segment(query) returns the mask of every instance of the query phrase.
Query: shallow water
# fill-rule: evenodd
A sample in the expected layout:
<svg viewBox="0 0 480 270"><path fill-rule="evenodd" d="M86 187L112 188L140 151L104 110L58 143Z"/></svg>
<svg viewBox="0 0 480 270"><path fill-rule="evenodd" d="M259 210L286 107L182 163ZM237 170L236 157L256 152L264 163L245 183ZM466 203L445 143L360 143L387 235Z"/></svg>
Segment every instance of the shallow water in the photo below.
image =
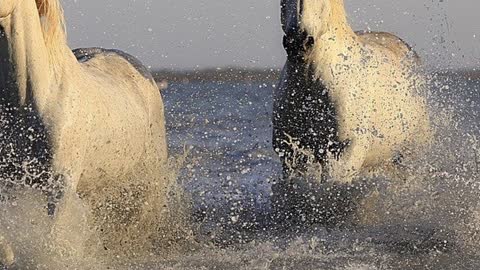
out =
<svg viewBox="0 0 480 270"><path fill-rule="evenodd" d="M173 152L180 153L186 147L191 149L188 162L181 177L194 202L193 212L197 240L201 247L175 258L152 264L153 269L315 269L480 269L479 237L480 219L478 164L478 130L480 106L479 81L452 76L437 79L430 98L439 137L432 150L419 160L408 163L398 179L379 175L361 180L373 186L376 193L357 205L362 216L356 222L333 227L279 224L271 222L270 183L280 178L280 163L271 148L271 105L274 83L201 83L173 84L163 92L166 107L170 146Z"/></svg>

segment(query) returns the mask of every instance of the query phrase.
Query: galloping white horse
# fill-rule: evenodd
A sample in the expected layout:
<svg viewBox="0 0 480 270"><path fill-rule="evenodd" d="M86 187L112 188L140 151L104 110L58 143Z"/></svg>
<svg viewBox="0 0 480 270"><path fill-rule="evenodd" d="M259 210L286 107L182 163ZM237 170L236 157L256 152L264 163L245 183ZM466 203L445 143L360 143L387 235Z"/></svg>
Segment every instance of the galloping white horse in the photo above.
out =
<svg viewBox="0 0 480 270"><path fill-rule="evenodd" d="M308 163L320 163L323 168L323 175L327 172L330 177L341 183L350 183L354 177L366 170L409 155L428 145L432 137L432 133L425 99L420 95L425 86L425 79L418 72L418 58L415 52L399 38L389 33L377 32L354 32L348 24L343 0L282 0L282 25L285 33L284 46L289 57L283 71L279 88L275 94L273 123L274 127L273 142L275 150L280 154L284 165L284 172L286 177L295 172L304 172Z"/></svg>
<svg viewBox="0 0 480 270"><path fill-rule="evenodd" d="M0 111L10 122L3 127L12 140L8 145L13 146L16 160L27 164L29 158L51 172L52 178L62 182L64 196L55 212L59 232L63 224L69 223L69 212L74 202L67 200L78 195L95 211L107 204L103 197L108 197L108 206L120 208L111 210L111 213L123 211L122 219L113 220L119 224L94 224L102 231L129 227L128 222L137 222L136 217L146 215L156 209L142 209L142 205L147 205L146 193L166 190L167 180L161 175L167 161L167 150L164 119L164 109L160 92L148 70L130 55L117 51L94 48L77 50L73 53L67 45L63 13L59 0L2 0L0 6L0 87ZM26 173L9 164L2 164L1 175ZM122 188L117 194L107 194L112 186ZM165 202L166 193L154 194ZM0 235L1 243L7 251L6 240ZM31 179L32 184L46 179ZM128 209L134 204L138 209Z"/></svg>

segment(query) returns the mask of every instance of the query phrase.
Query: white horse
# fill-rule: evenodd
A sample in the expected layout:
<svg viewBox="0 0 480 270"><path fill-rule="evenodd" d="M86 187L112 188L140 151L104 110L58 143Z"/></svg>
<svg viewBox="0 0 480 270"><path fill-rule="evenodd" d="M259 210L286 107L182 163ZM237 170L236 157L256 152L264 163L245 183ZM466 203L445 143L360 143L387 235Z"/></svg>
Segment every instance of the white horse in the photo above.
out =
<svg viewBox="0 0 480 270"><path fill-rule="evenodd" d="M274 126L273 143L283 162L285 177L297 172L304 173L308 163L320 163L323 175L342 183L349 183L361 173L413 154L428 145L433 137L425 98L421 96L425 88L425 78L418 72L419 63L418 56L409 46L399 38L391 34L382 32L354 32L348 23L343 0L282 0L282 24L284 32L284 46L289 57L283 71L280 84L275 94L273 122Z"/></svg>
<svg viewBox="0 0 480 270"><path fill-rule="evenodd" d="M0 87L0 110L9 124L4 125L4 131L12 141L2 141L14 149L16 164L35 164L50 171L49 184L52 178L61 181L63 198L54 213L56 232L60 233L69 221L70 210L75 208L75 202L69 198L80 198L97 214L105 214L94 224L99 231L122 229L130 225L142 228L137 224L130 224L138 221L140 217L156 211L145 201L148 194L158 192L153 196L165 203L167 181L163 175L167 159L167 150L163 103L159 90L147 69L131 56L118 51L93 48L76 50L73 54L67 44L63 12L59 0L2 0L0 6ZM104 224L99 220L104 220L109 213L115 214L115 209L103 212L99 210L106 201L108 196L108 205L117 207L117 214L122 215L123 220L110 220L119 224ZM25 175L30 170L9 164L1 164L0 175L15 174ZM45 187L46 174L31 173L29 183ZM0 242L8 250L5 239ZM121 192L113 191L113 187L120 188ZM128 209L132 206L137 206L133 211ZM117 234L125 234L125 230Z"/></svg>

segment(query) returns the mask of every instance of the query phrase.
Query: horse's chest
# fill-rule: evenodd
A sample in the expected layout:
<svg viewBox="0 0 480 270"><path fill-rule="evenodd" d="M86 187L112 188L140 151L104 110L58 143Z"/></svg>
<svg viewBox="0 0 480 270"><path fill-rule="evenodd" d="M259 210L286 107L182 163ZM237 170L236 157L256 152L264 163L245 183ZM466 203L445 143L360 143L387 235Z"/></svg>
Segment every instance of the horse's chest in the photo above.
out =
<svg viewBox="0 0 480 270"><path fill-rule="evenodd" d="M292 138L300 143L300 147L308 149L314 152L316 157L322 160L329 151L333 151L337 144L337 123L335 107L330 98L329 92L321 82L313 79L311 72L306 71L298 73L288 74L287 79L283 81L282 87L285 91L281 100L275 109L275 131L278 137L281 137L276 139L289 141L288 137Z"/></svg>

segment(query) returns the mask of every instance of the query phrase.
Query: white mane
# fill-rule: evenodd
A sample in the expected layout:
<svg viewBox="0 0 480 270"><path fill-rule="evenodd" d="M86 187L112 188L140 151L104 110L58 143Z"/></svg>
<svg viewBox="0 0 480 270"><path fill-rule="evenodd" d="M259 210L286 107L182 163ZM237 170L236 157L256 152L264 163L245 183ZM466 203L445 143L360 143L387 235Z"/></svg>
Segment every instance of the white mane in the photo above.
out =
<svg viewBox="0 0 480 270"><path fill-rule="evenodd" d="M43 32L44 39L51 59L51 64L57 66L61 66L63 61L61 60L64 56L64 48L67 41L65 23L64 12L59 0L35 0L41 20Z"/></svg>
<svg viewBox="0 0 480 270"><path fill-rule="evenodd" d="M319 37L329 31L335 31L338 35L349 34L352 32L348 23L343 0L302 0L304 1L302 13L302 28L308 33L315 38Z"/></svg>

